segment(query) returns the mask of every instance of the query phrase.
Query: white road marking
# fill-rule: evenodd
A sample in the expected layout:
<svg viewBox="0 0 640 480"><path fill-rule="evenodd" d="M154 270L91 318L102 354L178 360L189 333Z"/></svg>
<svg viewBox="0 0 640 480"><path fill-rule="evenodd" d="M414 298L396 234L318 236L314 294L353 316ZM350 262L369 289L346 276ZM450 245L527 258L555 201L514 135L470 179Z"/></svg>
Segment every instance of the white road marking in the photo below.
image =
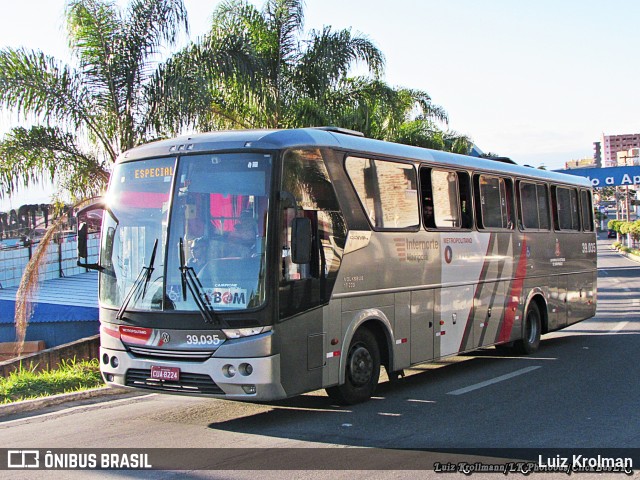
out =
<svg viewBox="0 0 640 480"><path fill-rule="evenodd" d="M624 329L629 322L627 321L622 321L624 322L619 322L611 331L611 333L615 333L619 332Z"/></svg>
<svg viewBox="0 0 640 480"><path fill-rule="evenodd" d="M447 393L450 395L459 395L463 394L497 383L504 381L523 374L528 373L537 369L541 368L541 366L530 366L532 367L527 367L489 380L453 391Z"/></svg>

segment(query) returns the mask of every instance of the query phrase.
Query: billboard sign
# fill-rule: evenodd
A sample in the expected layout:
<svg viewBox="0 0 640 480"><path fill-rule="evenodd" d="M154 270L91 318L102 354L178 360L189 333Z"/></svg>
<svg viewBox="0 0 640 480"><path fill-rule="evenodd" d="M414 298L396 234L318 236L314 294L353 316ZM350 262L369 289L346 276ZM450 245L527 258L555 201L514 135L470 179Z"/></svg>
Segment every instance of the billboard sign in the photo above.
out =
<svg viewBox="0 0 640 480"><path fill-rule="evenodd" d="M620 167L598 168L573 169L563 170L556 170L556 172L585 177L589 179L595 188L600 188L610 186L625 186L640 185L640 166L624 166Z"/></svg>

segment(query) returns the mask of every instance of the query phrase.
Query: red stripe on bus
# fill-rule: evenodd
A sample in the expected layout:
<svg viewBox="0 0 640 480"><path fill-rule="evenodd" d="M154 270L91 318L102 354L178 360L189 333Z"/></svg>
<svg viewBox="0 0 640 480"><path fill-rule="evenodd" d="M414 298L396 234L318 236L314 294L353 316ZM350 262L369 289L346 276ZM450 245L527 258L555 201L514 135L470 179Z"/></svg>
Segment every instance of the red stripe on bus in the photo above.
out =
<svg viewBox="0 0 640 480"><path fill-rule="evenodd" d="M526 240L523 236L520 255L516 269L514 281L508 294L507 306L504 316L504 321L498 337L498 341L508 341L510 340L516 313L518 308L518 305L522 292L527 269Z"/></svg>

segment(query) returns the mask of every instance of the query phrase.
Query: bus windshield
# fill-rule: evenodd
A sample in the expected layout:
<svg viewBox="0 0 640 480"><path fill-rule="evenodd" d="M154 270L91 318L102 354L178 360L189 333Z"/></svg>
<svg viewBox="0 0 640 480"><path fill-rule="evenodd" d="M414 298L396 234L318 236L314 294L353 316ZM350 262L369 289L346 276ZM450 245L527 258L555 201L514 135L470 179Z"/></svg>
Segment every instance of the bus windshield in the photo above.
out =
<svg viewBox="0 0 640 480"><path fill-rule="evenodd" d="M125 298L130 297L125 308L132 309L162 309L164 281L164 251L166 247L166 233L172 181L175 168L175 158L164 158L116 165L113 173L109 192L106 197L108 209L103 221L103 233L101 237L101 264L104 269L101 274L100 289L100 301L103 306L121 308L125 302Z"/></svg>
<svg viewBox="0 0 640 480"><path fill-rule="evenodd" d="M101 274L100 295L102 305L129 310L157 310L198 311L202 305L214 311L244 310L260 306L265 300L265 245L272 156L252 153L185 156L177 160L173 158L156 159L117 164L107 197L108 211L104 216L100 263L104 269ZM191 281L189 287L185 284L186 270ZM176 172L174 193L170 192Z"/></svg>
<svg viewBox="0 0 640 480"><path fill-rule="evenodd" d="M228 153L184 156L179 161L169 232L165 309L193 311L197 309L198 301L215 311L244 310L260 306L265 300L265 247L271 164L271 155L251 153ZM191 287L186 289L185 266L193 280Z"/></svg>

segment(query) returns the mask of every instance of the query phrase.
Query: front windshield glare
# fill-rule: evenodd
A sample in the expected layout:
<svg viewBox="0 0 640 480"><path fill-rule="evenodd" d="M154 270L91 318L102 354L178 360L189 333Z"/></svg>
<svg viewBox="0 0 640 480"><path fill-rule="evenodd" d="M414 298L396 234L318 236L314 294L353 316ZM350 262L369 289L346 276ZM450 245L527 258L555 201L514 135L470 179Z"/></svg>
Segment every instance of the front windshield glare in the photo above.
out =
<svg viewBox="0 0 640 480"><path fill-rule="evenodd" d="M169 231L165 309L198 311L196 295L202 299L203 303L217 312L254 308L264 303L265 246L271 161L271 155L245 153L241 154L207 154L181 157L179 163ZM185 288L183 272L186 267L195 278L195 288Z"/></svg>

